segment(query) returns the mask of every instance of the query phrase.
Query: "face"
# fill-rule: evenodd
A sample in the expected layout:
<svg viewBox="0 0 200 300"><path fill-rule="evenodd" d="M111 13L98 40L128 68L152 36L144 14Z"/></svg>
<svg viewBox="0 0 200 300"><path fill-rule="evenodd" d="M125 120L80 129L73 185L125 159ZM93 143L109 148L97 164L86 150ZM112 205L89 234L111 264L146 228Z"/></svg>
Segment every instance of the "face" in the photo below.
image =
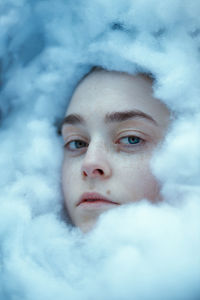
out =
<svg viewBox="0 0 200 300"><path fill-rule="evenodd" d="M142 75L134 76L118 72L110 72L103 70L97 70L89 74L78 86L73 95L62 126L62 134L64 142L64 156L62 172L62 186L66 207L73 224L85 232L91 229L97 221L99 215L106 211L127 203L138 201L145 198L152 202L161 200L159 193L159 185L151 172L150 163L153 151L162 140L165 134L169 121L169 112L165 105L152 97L152 83L150 79Z"/></svg>

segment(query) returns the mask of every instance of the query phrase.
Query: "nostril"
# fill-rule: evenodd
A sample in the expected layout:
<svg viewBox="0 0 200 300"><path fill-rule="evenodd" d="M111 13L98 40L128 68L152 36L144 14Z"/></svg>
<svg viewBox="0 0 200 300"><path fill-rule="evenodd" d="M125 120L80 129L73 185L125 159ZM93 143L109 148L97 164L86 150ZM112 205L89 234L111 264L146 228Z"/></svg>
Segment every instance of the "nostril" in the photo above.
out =
<svg viewBox="0 0 200 300"><path fill-rule="evenodd" d="M83 175L86 176L87 176L87 174L84 170L83 172Z"/></svg>
<svg viewBox="0 0 200 300"><path fill-rule="evenodd" d="M99 174L103 175L104 171L103 173L103 170L99 169L96 170L100 173Z"/></svg>
<svg viewBox="0 0 200 300"><path fill-rule="evenodd" d="M83 177L87 177L90 176L88 177L93 176L91 177L95 176L96 177L98 175L104 175L104 171L102 169L96 168L97 169L89 170L85 170L87 171L83 170L82 173Z"/></svg>

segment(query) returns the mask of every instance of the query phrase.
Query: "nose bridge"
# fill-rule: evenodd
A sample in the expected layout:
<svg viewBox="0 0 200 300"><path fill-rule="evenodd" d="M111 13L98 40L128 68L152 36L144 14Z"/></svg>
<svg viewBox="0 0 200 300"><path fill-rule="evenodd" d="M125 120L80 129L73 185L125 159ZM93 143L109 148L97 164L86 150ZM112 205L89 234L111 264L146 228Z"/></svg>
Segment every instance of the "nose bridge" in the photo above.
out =
<svg viewBox="0 0 200 300"><path fill-rule="evenodd" d="M105 176L110 176L111 172L111 169L109 160L108 155L109 157L109 150L107 146L103 140L99 137L100 138L93 139L90 143L89 145L83 161L82 169L82 173L87 176L91 177L102 176L107 177Z"/></svg>
<svg viewBox="0 0 200 300"><path fill-rule="evenodd" d="M101 155L105 155L106 157L106 154L107 150L108 150L106 145L102 138L100 137L96 137L96 138L92 140L89 144L88 149L86 155L87 156L91 159L95 159L95 157L97 157Z"/></svg>
<svg viewBox="0 0 200 300"><path fill-rule="evenodd" d="M95 164L101 165L102 163L106 163L108 154L107 151L108 153L105 143L99 138L97 138L90 142L87 151L85 155L84 164L97 165Z"/></svg>

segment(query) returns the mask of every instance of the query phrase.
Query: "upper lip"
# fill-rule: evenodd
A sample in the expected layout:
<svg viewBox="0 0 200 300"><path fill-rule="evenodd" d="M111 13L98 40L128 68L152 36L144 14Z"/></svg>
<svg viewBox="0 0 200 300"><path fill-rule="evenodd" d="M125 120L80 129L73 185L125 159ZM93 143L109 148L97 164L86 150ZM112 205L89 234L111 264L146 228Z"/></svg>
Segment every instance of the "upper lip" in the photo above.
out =
<svg viewBox="0 0 200 300"><path fill-rule="evenodd" d="M99 193L94 192L90 193L92 192L85 192L87 193L83 193L79 199L79 202L78 200L77 206L81 204L83 202L88 199L93 199L107 201L105 202L116 204L120 204L118 203L113 201L105 197Z"/></svg>

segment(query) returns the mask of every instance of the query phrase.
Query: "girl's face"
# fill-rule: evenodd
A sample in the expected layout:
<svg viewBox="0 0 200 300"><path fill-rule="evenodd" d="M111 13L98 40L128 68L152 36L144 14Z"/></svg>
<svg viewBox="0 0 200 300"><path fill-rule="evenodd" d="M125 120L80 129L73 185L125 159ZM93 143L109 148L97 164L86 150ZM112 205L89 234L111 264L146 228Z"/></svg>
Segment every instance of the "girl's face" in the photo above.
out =
<svg viewBox="0 0 200 300"><path fill-rule="evenodd" d="M153 202L160 200L159 185L151 172L150 165L153 150L163 140L169 121L169 112L165 105L152 96L152 81L143 75L133 76L123 73L97 70L88 75L77 87L73 95L62 126L62 134L64 141L64 157L62 173L62 185L66 207L73 224L78 226L84 233L92 228L100 214L109 209L146 198Z"/></svg>

